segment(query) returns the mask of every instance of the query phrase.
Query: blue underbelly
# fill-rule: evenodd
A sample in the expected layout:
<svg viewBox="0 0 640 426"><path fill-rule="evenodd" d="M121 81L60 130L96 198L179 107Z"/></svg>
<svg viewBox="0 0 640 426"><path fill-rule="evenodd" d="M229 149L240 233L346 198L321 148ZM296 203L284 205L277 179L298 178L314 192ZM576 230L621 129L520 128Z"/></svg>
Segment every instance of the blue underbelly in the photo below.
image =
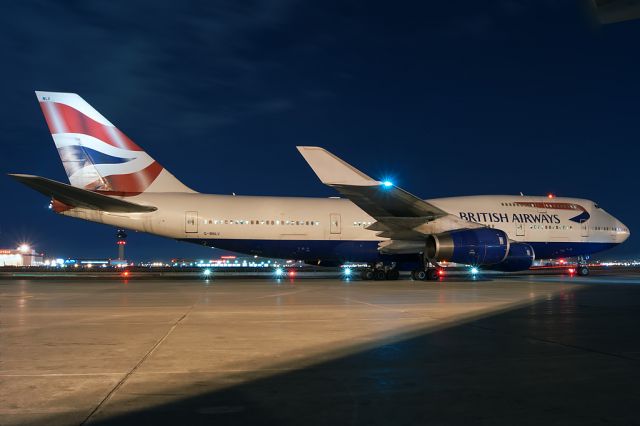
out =
<svg viewBox="0 0 640 426"><path fill-rule="evenodd" d="M311 240L255 240L233 239L181 239L184 241L236 252L264 257L307 260L317 259L359 262L398 261L415 258L415 255L403 256L381 255L378 251L378 241ZM548 259L588 255L612 248L618 244L614 243L575 242L528 242L533 247L536 259Z"/></svg>

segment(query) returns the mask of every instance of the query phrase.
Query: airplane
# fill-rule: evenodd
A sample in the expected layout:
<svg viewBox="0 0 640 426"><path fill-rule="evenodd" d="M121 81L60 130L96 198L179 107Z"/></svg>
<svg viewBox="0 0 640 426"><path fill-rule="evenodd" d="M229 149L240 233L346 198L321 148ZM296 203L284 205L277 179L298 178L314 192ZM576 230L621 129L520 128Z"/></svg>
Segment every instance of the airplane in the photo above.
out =
<svg viewBox="0 0 640 426"><path fill-rule="evenodd" d="M535 259L578 257L578 275L588 275L585 256L611 248L625 241L631 233L625 225L592 201L578 198L550 198L546 196L484 195L443 198L424 200L386 181L372 178L321 147L299 146L298 150L322 182L336 190L341 197L319 198L218 195L198 193L180 181L77 94L36 91L37 97L70 183L68 184L29 174L10 174L13 178L50 198L52 211L62 215L231 251L268 257L303 260L310 264L336 266L348 261L368 264L361 274L363 279L398 279L400 271L410 270L412 278L419 280L437 280L440 263L451 262L488 270L517 271L529 269Z"/></svg>

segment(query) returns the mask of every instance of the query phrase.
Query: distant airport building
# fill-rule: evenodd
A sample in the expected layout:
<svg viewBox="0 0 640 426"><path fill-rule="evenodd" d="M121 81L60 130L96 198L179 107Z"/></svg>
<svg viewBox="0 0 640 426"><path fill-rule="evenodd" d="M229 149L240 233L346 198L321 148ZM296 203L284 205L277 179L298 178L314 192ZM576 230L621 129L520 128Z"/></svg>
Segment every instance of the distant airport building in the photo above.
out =
<svg viewBox="0 0 640 426"><path fill-rule="evenodd" d="M99 267L103 268L110 267L123 267L128 265L127 261L125 260L102 258L87 258L81 259L69 258L61 262L61 266L68 267L77 267L88 268Z"/></svg>
<svg viewBox="0 0 640 426"><path fill-rule="evenodd" d="M22 245L16 249L0 249L0 266L39 266L43 265L43 254L37 252L27 245Z"/></svg>

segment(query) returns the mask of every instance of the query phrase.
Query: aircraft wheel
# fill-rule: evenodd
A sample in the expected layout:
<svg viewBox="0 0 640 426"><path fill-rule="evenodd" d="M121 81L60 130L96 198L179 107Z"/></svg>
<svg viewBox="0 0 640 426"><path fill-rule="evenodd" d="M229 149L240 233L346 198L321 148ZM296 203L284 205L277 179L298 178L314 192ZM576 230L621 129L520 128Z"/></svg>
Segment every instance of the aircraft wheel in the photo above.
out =
<svg viewBox="0 0 640 426"><path fill-rule="evenodd" d="M427 279L433 281L438 280L439 278L439 276L437 270L431 268L426 271L427 273Z"/></svg>
<svg viewBox="0 0 640 426"><path fill-rule="evenodd" d="M580 276L585 276L589 275L589 268L586 266L579 266L577 269L577 274Z"/></svg>
<svg viewBox="0 0 640 426"><path fill-rule="evenodd" d="M389 280L397 280L399 277L399 271L396 270L396 269L392 269L386 272L386 279Z"/></svg>
<svg viewBox="0 0 640 426"><path fill-rule="evenodd" d="M366 269L361 272L361 279L369 281L374 279L374 271L371 269Z"/></svg>
<svg viewBox="0 0 640 426"><path fill-rule="evenodd" d="M383 280L385 280L386 276L386 272L384 270L380 269L374 271L374 279L378 281Z"/></svg>
<svg viewBox="0 0 640 426"><path fill-rule="evenodd" d="M419 271L415 271L415 278L416 280L420 280L422 281L427 280L427 272L423 270L417 270Z"/></svg>

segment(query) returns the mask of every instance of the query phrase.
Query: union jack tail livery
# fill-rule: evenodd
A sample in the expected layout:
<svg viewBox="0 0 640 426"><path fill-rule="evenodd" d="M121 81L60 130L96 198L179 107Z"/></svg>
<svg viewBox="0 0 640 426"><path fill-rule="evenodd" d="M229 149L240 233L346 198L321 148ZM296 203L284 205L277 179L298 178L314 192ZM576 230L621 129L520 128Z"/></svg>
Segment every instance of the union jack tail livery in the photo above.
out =
<svg viewBox="0 0 640 426"><path fill-rule="evenodd" d="M71 186L111 195L130 196L138 195L144 192L195 192L183 184L76 93L64 93L35 91Z"/></svg>

